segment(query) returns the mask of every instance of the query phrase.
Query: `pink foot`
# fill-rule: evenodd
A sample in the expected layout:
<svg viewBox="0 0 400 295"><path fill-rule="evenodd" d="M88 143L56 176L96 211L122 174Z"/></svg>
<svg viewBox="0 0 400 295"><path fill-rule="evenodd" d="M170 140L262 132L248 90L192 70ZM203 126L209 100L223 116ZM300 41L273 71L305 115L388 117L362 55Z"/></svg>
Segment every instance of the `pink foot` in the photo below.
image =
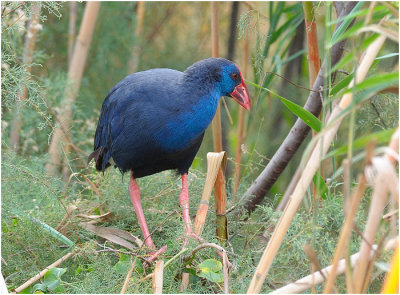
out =
<svg viewBox="0 0 400 295"><path fill-rule="evenodd" d="M144 266L150 266L154 260L156 260L158 257L159 256L166 251L167 247L166 245L164 246L155 252L149 254L151 255L143 260L145 260Z"/></svg>

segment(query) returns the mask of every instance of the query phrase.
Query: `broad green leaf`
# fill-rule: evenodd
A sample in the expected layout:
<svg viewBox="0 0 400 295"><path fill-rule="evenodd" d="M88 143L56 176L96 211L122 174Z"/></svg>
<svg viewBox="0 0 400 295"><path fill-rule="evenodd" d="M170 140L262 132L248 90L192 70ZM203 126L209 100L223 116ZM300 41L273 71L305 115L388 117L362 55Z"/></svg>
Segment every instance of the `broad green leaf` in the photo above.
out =
<svg viewBox="0 0 400 295"><path fill-rule="evenodd" d="M371 76L359 83L355 86L356 91L362 91L375 88L376 87L378 87L382 89L389 86L398 85L399 77L399 73L397 72L393 72L395 73L387 73ZM354 91L351 87L350 89L346 90L345 94Z"/></svg>
<svg viewBox="0 0 400 295"><path fill-rule="evenodd" d="M61 276L66 272L66 268L52 268L45 273L44 277L44 281L41 285L40 283L35 285L32 290L35 293L40 290L44 292L48 292L48 290L50 290L54 293L61 293L64 291L64 287L61 284Z"/></svg>
<svg viewBox="0 0 400 295"><path fill-rule="evenodd" d="M53 268L51 269L45 273L44 278L44 282L50 290L54 291L60 286L61 282L61 277L66 271L66 269L64 268Z"/></svg>
<svg viewBox="0 0 400 295"><path fill-rule="evenodd" d="M119 274L127 274L132 265L131 260L131 255L125 254L123 253L119 253L120 259L114 266L115 271ZM137 271L139 273L143 273L144 271L143 266L139 259L136 259L135 266L135 271ZM125 249L121 249L122 251L126 251Z"/></svg>
<svg viewBox="0 0 400 295"><path fill-rule="evenodd" d="M30 286L26 288L20 292L18 293L21 294L32 294L34 293L33 288L33 286Z"/></svg>
<svg viewBox="0 0 400 295"><path fill-rule="evenodd" d="M118 274L127 274L129 270L131 267L131 256L123 253L119 253L120 257L120 259L114 266L114 268Z"/></svg>
<svg viewBox="0 0 400 295"><path fill-rule="evenodd" d="M219 261L214 259L207 259L197 266L200 271L198 275L200 277L206 278L208 280L215 283L219 283L223 282L222 265L223 264Z"/></svg>
<svg viewBox="0 0 400 295"><path fill-rule="evenodd" d="M250 84L256 87L264 90L267 91L281 100L284 105L293 113L297 116L304 121L304 123L317 132L321 131L322 122L317 118L311 113L300 106L294 103L287 99L280 96L269 89L260 86L251 82L247 82Z"/></svg>
<svg viewBox="0 0 400 295"><path fill-rule="evenodd" d="M328 194L328 188L325 182L325 181L319 172L317 171L313 178L313 182L319 193L319 195L323 198L321 199L326 199Z"/></svg>
<svg viewBox="0 0 400 295"><path fill-rule="evenodd" d="M354 74L352 73L343 79L339 82L331 89L330 96L334 96L336 94L340 91L346 88L349 84L353 78Z"/></svg>
<svg viewBox="0 0 400 295"><path fill-rule="evenodd" d="M362 149L360 148L365 148L369 142L373 140L380 144L388 143L390 141L391 137L395 130L396 129L387 129L389 130L385 130L369 134L364 136L357 139L353 142L353 150ZM344 155L346 154L348 149L348 145L344 145L334 150L327 154L325 158L328 158L334 156L339 156Z"/></svg>

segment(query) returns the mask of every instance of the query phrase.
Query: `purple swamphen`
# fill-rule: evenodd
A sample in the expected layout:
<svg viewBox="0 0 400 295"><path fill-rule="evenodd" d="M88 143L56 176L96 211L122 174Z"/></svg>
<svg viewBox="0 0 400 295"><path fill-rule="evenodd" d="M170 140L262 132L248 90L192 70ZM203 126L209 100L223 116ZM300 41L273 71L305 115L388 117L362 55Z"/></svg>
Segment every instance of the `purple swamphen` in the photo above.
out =
<svg viewBox="0 0 400 295"><path fill-rule="evenodd" d="M112 88L103 103L94 141L94 151L88 158L88 163L94 157L96 164L96 170L104 172L106 168L112 164L119 168L123 173L131 170L131 175L129 187L130 196L145 240L145 245L151 249L156 250L151 238L141 206L140 191L135 179L171 169L177 170L182 176L182 188L179 201L182 208L186 236L192 235L189 213L189 202L187 178L187 173L200 146L206 129L213 119L221 96L231 96L245 109L250 110L251 105L247 88L237 66L232 62L222 58L209 58L195 63L183 72L169 69L152 69L132 74L126 77ZM165 246L152 255L151 261L167 248Z"/></svg>

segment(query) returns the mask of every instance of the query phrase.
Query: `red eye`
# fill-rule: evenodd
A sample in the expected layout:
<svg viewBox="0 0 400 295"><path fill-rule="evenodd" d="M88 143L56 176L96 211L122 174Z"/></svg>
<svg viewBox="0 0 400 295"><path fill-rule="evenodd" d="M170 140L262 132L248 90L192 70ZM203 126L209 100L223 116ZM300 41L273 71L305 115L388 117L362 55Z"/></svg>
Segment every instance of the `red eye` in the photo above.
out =
<svg viewBox="0 0 400 295"><path fill-rule="evenodd" d="M231 75L232 79L236 80L238 78L238 74L236 73L234 73Z"/></svg>

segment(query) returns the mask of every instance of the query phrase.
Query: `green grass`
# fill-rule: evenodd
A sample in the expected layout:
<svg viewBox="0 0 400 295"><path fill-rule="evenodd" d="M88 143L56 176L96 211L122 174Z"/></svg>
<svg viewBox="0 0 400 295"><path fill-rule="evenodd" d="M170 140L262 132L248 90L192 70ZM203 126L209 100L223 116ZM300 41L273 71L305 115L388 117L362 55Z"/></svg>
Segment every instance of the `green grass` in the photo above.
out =
<svg viewBox="0 0 400 295"><path fill-rule="evenodd" d="M86 183L73 179L64 198L64 188L62 182L54 178L44 179L43 158L23 160L11 153L4 153L2 164L2 258L7 262L2 264L2 271L10 290L20 285L45 267L70 251L65 245L42 227L33 222L31 218L37 218L55 229L65 213L60 200L67 206L74 204L79 208L75 211L86 214L112 212L113 218L99 225L123 229L141 238L141 232L128 195L128 175L122 176L116 169L108 169L104 176L100 173L94 173L88 176L99 185L102 198L92 192ZM302 249L302 244L311 243L318 254L318 259L323 267L329 265L343 221L342 196L330 194L325 200L321 200L311 213L305 208L300 209L293 222L274 262L262 292L270 291L309 274L311 266ZM74 226L70 225L64 234L74 242L77 253L73 258L59 266L66 269L66 273L62 276L62 284L66 293L119 293L125 279L126 273L117 267L120 257L116 252L101 252L103 245L116 249L122 248L110 243L79 227L77 217ZM172 172L165 172L138 180L142 193L142 201L150 231L155 230L153 239L158 248L168 244L168 248L161 258L166 262L181 250L183 240L178 240L184 233L179 204L180 177ZM228 256L234 266L230 275L230 293L245 293L267 241L261 234L267 229L273 230L280 216L272 208L276 200L272 199L264 203L246 221L235 218L232 213L228 214L229 238ZM184 265L181 259L175 259L164 272L164 293L178 293ZM190 211L193 221L201 195L205 174L197 169L189 173ZM135 267L128 292L133 293L152 293L151 281L137 282L151 272L151 268L144 273L141 267ZM221 293L219 285L193 275L187 293ZM204 231L202 237L208 241L217 243L215 236L215 213L212 199ZM208 259L219 259L212 249L204 249L199 252L191 263L193 272L202 261ZM368 198L366 198L356 220L361 231L364 225ZM353 234L350 252L355 253L359 247L360 238ZM372 290L379 290L382 276L378 277L371 286L379 285ZM239 195L249 184L245 181L239 189ZM190 241L189 248L194 248L198 242ZM146 254L142 251L134 251L139 257ZM344 292L344 280L338 288ZM230 196L228 207L232 205Z"/></svg>

